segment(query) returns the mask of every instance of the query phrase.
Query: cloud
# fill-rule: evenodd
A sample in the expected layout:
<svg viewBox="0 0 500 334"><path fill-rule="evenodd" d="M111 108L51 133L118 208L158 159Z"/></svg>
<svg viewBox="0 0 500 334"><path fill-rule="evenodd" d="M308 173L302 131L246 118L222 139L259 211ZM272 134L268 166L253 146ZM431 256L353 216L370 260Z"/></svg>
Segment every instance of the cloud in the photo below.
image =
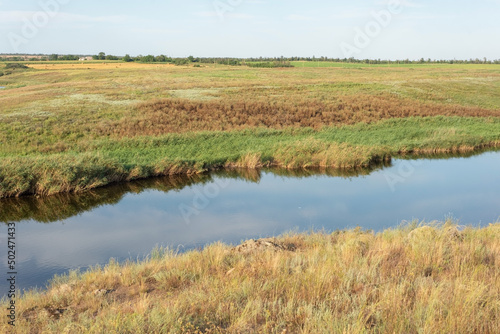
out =
<svg viewBox="0 0 500 334"><path fill-rule="evenodd" d="M36 12L20 11L0 11L0 22L5 23L24 22L24 18L29 18L33 16Z"/></svg>
<svg viewBox="0 0 500 334"><path fill-rule="evenodd" d="M420 8L424 7L424 5L417 3L415 3L409 0L386 0L384 1L380 1L379 4L384 5L389 5L398 4L398 2L401 6L411 8Z"/></svg>
<svg viewBox="0 0 500 334"><path fill-rule="evenodd" d="M294 14L292 14L286 17L287 20L296 21L307 21L314 20L314 18L306 16Z"/></svg>
<svg viewBox="0 0 500 334"><path fill-rule="evenodd" d="M93 22L100 23L118 23L129 22L131 18L129 16L123 15L101 16L97 16L95 17L91 16L81 15L66 13L61 13L57 15L61 19L67 21L75 21L83 23L89 23Z"/></svg>
<svg viewBox="0 0 500 334"><path fill-rule="evenodd" d="M100 16L89 16L85 15L75 14L64 12L55 12L53 13L45 13L50 17L59 20L66 21L74 23L121 23L130 21L131 17L124 15ZM31 21L34 16L45 12L41 11L0 11L0 22L5 23L23 23L27 19Z"/></svg>
<svg viewBox="0 0 500 334"><path fill-rule="evenodd" d="M421 15L404 15L401 17L405 20L437 20L452 19L458 17L455 15L445 15L423 14Z"/></svg>
<svg viewBox="0 0 500 334"><path fill-rule="evenodd" d="M359 7L359 8L347 10L343 10L330 16L331 18L336 19L351 19L364 18L369 17L370 11L374 9L367 7Z"/></svg>
<svg viewBox="0 0 500 334"><path fill-rule="evenodd" d="M164 34L168 35L169 34L177 34L188 33L188 31L187 30L179 29L164 29L158 28L160 29L154 28L133 28L135 29L131 29L131 31L140 33L149 34Z"/></svg>
<svg viewBox="0 0 500 334"><path fill-rule="evenodd" d="M223 16L228 18L239 19L251 19L255 18L255 16L247 14L241 13L224 13ZM199 12L193 13L194 16L201 17L209 18L214 17L219 17L222 15L218 13L214 11L206 11L204 12Z"/></svg>

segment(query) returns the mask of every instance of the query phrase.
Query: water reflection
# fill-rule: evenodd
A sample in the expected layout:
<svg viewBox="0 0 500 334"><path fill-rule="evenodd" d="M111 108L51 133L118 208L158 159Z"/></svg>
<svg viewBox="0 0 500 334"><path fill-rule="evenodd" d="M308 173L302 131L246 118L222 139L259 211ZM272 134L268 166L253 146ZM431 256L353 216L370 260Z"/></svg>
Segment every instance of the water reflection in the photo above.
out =
<svg viewBox="0 0 500 334"><path fill-rule="evenodd" d="M380 169L385 165L379 165L369 169L342 170L334 169L308 169L286 170L277 169L267 170L245 169L236 169L205 174L186 176L175 176L149 179L113 185L77 194L58 194L46 197L29 196L17 198L0 199L0 222L18 222L32 220L43 223L49 223L64 220L104 205L118 204L127 193L138 194L148 190L156 190L164 192L179 190L197 184L204 184L213 182L214 178L238 179L256 183L260 182L263 173L268 172L285 177L302 178L320 175L335 177L357 177L363 175L369 175L372 171Z"/></svg>
<svg viewBox="0 0 500 334"><path fill-rule="evenodd" d="M120 261L139 258L149 253L155 245L167 246L182 251L217 241L237 243L244 239L277 235L290 230L307 231L313 229L333 230L358 226L378 230L398 225L404 220L442 220L449 215L459 219L464 224L492 223L500 217L500 153L491 152L474 157L434 160L424 159L415 164L412 171L404 166L410 161L395 160L391 166L379 166L375 169L344 172L336 170L238 170L181 178L162 178L117 185L78 195L61 195L44 198L21 198L0 201L0 218L2 222L17 221L19 285L23 288L41 286L55 274L60 274L72 269L107 263L112 256ZM6 254L0 252L0 271L6 272ZM394 175L400 178L394 186L388 181ZM2 244L5 240L6 230L0 226ZM5 291L6 280L0 280L0 290Z"/></svg>
<svg viewBox="0 0 500 334"><path fill-rule="evenodd" d="M173 190L180 190L187 186L198 183L203 184L211 180L210 176L205 175L193 175L195 176L161 178L151 179L127 183L122 183L78 194L58 194L46 197L40 197L30 196L18 198L9 198L0 200L0 222L17 222L29 220L45 223L49 223L67 219L87 211L90 211L104 205L111 205L119 203L125 194L129 193L138 194L147 189L157 190L167 192Z"/></svg>

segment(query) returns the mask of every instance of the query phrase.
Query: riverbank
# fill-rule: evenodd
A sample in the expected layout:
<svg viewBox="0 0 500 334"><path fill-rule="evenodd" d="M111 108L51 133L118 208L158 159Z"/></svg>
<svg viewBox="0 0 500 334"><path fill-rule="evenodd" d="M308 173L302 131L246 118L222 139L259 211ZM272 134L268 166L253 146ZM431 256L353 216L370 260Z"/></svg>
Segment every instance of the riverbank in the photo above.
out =
<svg viewBox="0 0 500 334"><path fill-rule="evenodd" d="M27 292L18 302L17 333L67 332L78 333L118 332L123 333L241 333L246 332L295 333L432 332L495 333L500 331L498 316L500 310L500 223L479 228L469 227L463 228L448 222L423 225L413 223L376 234L358 229L330 233L288 234L274 239L250 240L236 247L215 243L202 250L180 254L167 250L155 249L146 261L122 264L111 261L106 267L56 278L45 292ZM1 332L9 332L5 320L0 326Z"/></svg>
<svg viewBox="0 0 500 334"><path fill-rule="evenodd" d="M99 139L68 144L63 152L42 152L34 150L23 154L5 153L0 161L0 198L28 195L50 195L62 192L79 192L115 183L166 175L197 174L224 168L257 168L266 167L297 168L326 167L342 169L364 168L389 160L394 156L450 152L456 153L472 151L500 145L500 118L437 117L393 119L385 120L370 124L361 123L339 127L328 127L318 130L307 128L292 128L280 130L262 129L216 132L177 133L160 136L147 136L119 139Z"/></svg>

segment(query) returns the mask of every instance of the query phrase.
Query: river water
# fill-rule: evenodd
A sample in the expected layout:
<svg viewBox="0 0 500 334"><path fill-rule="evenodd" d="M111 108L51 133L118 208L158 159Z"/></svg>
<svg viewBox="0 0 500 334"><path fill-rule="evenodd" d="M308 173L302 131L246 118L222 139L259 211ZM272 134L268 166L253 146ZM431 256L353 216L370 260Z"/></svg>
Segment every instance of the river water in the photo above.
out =
<svg viewBox="0 0 500 334"><path fill-rule="evenodd" d="M465 158L395 160L388 166L346 173L328 170L292 171L267 171L245 170L218 173L187 178L162 178L117 185L78 195L59 195L46 198L28 198L0 200L0 222L16 222L18 287L24 289L36 287L43 288L54 274L62 274L74 269L84 270L90 266L107 264L112 257L119 261L142 259L156 246L168 246L181 252L218 241L237 244L244 239L275 236L288 231L335 230L359 226L377 231L397 226L405 221L420 220L431 221L452 218L464 225L485 225L498 221L500 216L500 152L489 152ZM0 272L7 274L7 224L0 224ZM7 281L3 278L0 282L0 291L7 291Z"/></svg>

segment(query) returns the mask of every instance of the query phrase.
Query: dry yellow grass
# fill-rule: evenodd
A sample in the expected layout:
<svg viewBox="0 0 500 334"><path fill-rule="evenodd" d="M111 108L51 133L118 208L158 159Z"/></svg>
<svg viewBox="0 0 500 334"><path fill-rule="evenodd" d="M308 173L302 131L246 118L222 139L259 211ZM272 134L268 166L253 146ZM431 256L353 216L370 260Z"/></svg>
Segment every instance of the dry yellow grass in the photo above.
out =
<svg viewBox="0 0 500 334"><path fill-rule="evenodd" d="M66 63L68 62L50 63L46 64L42 62L43 63L27 63L28 67L39 70L66 70L81 69L104 70L108 70L113 68L126 69L155 69L162 68L175 67L175 65L169 64L150 64L130 62L129 63L117 62L107 62L85 61L76 63L74 62Z"/></svg>
<svg viewBox="0 0 500 334"><path fill-rule="evenodd" d="M57 278L46 293L26 293L19 303L18 333L312 333L500 333L500 224L492 224L486 227L458 229L452 222L444 224L419 225L415 223L376 234L358 229L331 233L291 234L274 239L247 242L236 248L216 243L201 250L178 255L169 251L155 250L147 261L120 265L113 261L104 268L96 268L87 273ZM9 328L3 323L0 330L8 334Z"/></svg>

